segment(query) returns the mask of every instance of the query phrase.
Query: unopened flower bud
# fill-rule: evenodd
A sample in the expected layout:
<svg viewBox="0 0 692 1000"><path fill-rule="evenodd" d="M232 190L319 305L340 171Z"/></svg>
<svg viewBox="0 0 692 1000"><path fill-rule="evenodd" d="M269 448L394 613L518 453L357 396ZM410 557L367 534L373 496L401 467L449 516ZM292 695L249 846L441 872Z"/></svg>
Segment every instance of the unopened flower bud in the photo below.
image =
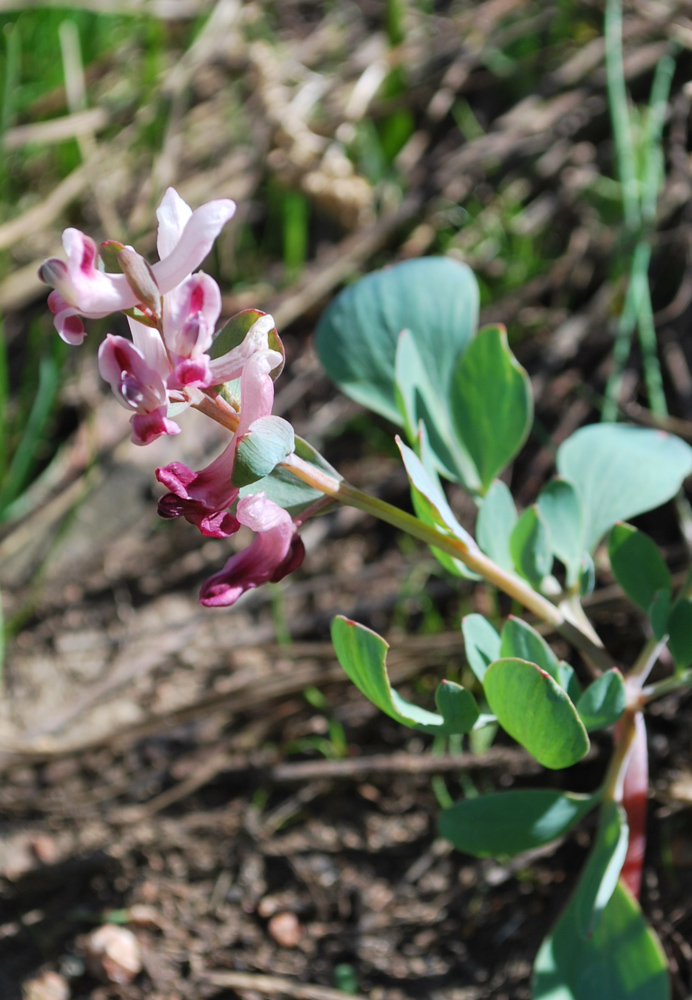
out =
<svg viewBox="0 0 692 1000"><path fill-rule="evenodd" d="M130 287L137 297L140 304L157 317L161 316L161 295L152 268L144 258L133 250L126 247L118 253L117 259Z"/></svg>
<svg viewBox="0 0 692 1000"><path fill-rule="evenodd" d="M119 259L120 253L127 248L123 243L113 240L109 240L101 243L99 247L99 255L103 263L106 272L111 273L122 273L122 268Z"/></svg>

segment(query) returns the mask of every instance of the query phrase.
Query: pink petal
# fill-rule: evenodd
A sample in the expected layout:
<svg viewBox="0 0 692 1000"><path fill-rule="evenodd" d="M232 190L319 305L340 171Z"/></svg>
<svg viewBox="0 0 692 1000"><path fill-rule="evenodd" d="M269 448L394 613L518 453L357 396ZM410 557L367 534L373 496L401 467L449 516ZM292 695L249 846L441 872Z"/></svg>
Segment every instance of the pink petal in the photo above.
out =
<svg viewBox="0 0 692 1000"><path fill-rule="evenodd" d="M86 336L86 330L78 314L64 299L59 292L55 290L48 295L48 306L54 314L54 325L61 338L68 344L76 346L80 345Z"/></svg>
<svg viewBox="0 0 692 1000"><path fill-rule="evenodd" d="M119 402L127 408L136 410L140 414L153 412L168 403L165 386L159 373L150 368L137 348L125 338L108 334L100 347L98 357L99 370L102 376L110 385ZM159 433L177 433L178 431L162 431Z"/></svg>
<svg viewBox="0 0 692 1000"><path fill-rule="evenodd" d="M239 491L231 482L235 453L235 440L232 439L221 454L207 467L196 474L182 463L175 462L156 470L156 478L172 492L159 499L158 514L166 518L184 516L189 522L197 525L204 534L211 534L215 537L225 537L238 529L238 522L230 514L226 518L227 509L237 498Z"/></svg>
<svg viewBox="0 0 692 1000"><path fill-rule="evenodd" d="M84 316L95 318L132 307L137 304L136 296L130 287L124 274L107 274L99 270L95 265L97 253L95 242L77 229L69 228L63 232L63 245L68 258L67 265L68 277L63 286L59 289L68 302Z"/></svg>
<svg viewBox="0 0 692 1000"><path fill-rule="evenodd" d="M147 445L162 435L176 435L180 433L181 429L176 423L165 416L167 409L165 405L155 410L144 413L133 415L130 421L133 429L131 440L136 445Z"/></svg>
<svg viewBox="0 0 692 1000"><path fill-rule="evenodd" d="M250 357L257 352L268 350L268 333L276 328L272 315L262 314L249 329L242 343L225 354L210 361L214 384L219 384L240 377L243 369Z"/></svg>
<svg viewBox="0 0 692 1000"><path fill-rule="evenodd" d="M208 579L201 589L200 602L207 606L229 606L235 603L244 592L268 582L277 582L302 563L305 554L303 544L295 532L295 526L287 512L271 501L263 493L241 499L236 510L239 522L259 531L251 545L242 552L231 557L221 571Z"/></svg>
<svg viewBox="0 0 692 1000"><path fill-rule="evenodd" d="M164 298L164 333L169 349L179 354L183 354L176 344L177 333L191 317L198 317L204 323L207 333L206 343L198 347L198 354L206 351L210 345L215 327L221 311L221 293L215 280L201 271L188 278Z"/></svg>
<svg viewBox="0 0 692 1000"><path fill-rule="evenodd" d="M243 369L241 377L241 408L239 424L236 434L238 439L243 436L257 419L271 414L274 398L274 383L268 373L281 362L281 355L277 352L268 350L258 352L251 356Z"/></svg>

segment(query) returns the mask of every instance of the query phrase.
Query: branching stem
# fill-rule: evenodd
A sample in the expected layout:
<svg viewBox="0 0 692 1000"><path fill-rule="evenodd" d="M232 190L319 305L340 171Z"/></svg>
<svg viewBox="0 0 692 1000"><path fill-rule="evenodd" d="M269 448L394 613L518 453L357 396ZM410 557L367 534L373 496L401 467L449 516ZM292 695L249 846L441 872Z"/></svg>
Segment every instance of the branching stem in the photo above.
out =
<svg viewBox="0 0 692 1000"><path fill-rule="evenodd" d="M503 569L481 552L474 542L469 543L425 524L414 516L378 498L373 497L305 462L294 454L289 456L282 466L304 482L343 503L365 511L457 559L549 624L578 648L588 660L600 670L609 669L615 665L608 653L576 624L568 620L560 609L530 587L528 583Z"/></svg>

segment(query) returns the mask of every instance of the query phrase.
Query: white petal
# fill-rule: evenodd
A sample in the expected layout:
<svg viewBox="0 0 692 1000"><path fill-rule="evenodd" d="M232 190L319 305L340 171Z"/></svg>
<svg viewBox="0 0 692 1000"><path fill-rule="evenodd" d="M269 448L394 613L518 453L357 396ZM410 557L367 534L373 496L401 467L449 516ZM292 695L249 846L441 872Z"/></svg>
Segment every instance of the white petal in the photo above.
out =
<svg viewBox="0 0 692 1000"><path fill-rule="evenodd" d="M178 285L201 264L210 251L215 240L222 228L235 212L235 203L227 198L207 203L194 211L188 221L175 248L168 255L153 266L155 278L162 294L169 292Z"/></svg>
<svg viewBox="0 0 692 1000"><path fill-rule="evenodd" d="M192 213L190 208L172 187L169 186L156 212L159 225L157 239L157 247L160 259L167 257L173 250L179 241L181 235Z"/></svg>

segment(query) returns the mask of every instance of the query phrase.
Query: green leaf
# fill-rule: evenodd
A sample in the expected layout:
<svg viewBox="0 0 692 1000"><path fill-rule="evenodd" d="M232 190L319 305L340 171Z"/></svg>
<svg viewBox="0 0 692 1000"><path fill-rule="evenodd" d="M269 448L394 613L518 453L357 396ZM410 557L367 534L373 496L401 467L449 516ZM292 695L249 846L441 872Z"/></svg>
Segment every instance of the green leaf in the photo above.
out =
<svg viewBox="0 0 692 1000"><path fill-rule="evenodd" d="M427 524L432 524L443 529L445 533L452 535L471 548L475 548L475 543L471 535L460 525L448 504L446 497L441 487L428 472L418 456L397 437L395 439L404 463L411 488L412 496L416 512Z"/></svg>
<svg viewBox="0 0 692 1000"><path fill-rule="evenodd" d="M512 856L544 845L565 834L598 803L598 797L547 789L530 789L495 793L467 799L443 811L439 820L439 832L459 850L477 857Z"/></svg>
<svg viewBox="0 0 692 1000"><path fill-rule="evenodd" d="M260 310L254 309L247 309L241 311L230 318L222 328L216 333L208 353L212 359L217 359L242 343L250 329L257 320L268 314ZM270 374L275 381L283 370L285 355L285 349L276 329L275 327L268 332L268 348L282 354L282 361Z"/></svg>
<svg viewBox="0 0 692 1000"><path fill-rule="evenodd" d="M574 669L564 661L559 661L558 668L558 675L556 679L560 685L567 693L572 703L576 706L581 696L581 688Z"/></svg>
<svg viewBox="0 0 692 1000"><path fill-rule="evenodd" d="M411 331L407 329L401 331L397 347L395 367L395 395L409 440L413 443L418 440L420 422L425 428L428 446L437 469L449 479L461 482L470 492L476 492L480 484L473 461L457 440L451 429L450 416L446 398L441 396L438 388L433 387Z"/></svg>
<svg viewBox="0 0 692 1000"><path fill-rule="evenodd" d="M579 578L585 545L584 519L579 496L572 484L560 478L554 478L541 491L537 500L538 509L548 529L553 553L565 565L567 572L567 587L574 585Z"/></svg>
<svg viewBox="0 0 692 1000"><path fill-rule="evenodd" d="M510 538L518 519L516 507L509 488L500 480L494 480L482 502L476 524L476 539L480 549L497 564L509 572L514 572L514 563L510 550Z"/></svg>
<svg viewBox="0 0 692 1000"><path fill-rule="evenodd" d="M586 688L576 704L577 711L585 727L589 732L607 727L614 724L620 717L625 709L626 699L626 691L622 675L617 668L613 668L605 673Z"/></svg>
<svg viewBox="0 0 692 1000"><path fill-rule="evenodd" d="M538 591L543 580L550 572L552 568L553 558L550 537L546 526L535 504L525 510L515 525L510 538L510 549L516 572L528 581Z"/></svg>
<svg viewBox="0 0 692 1000"><path fill-rule="evenodd" d="M466 658L477 679L482 683L487 668L491 663L500 658L501 637L487 619L479 614L472 614L462 618L462 630L465 647Z"/></svg>
<svg viewBox="0 0 692 1000"><path fill-rule="evenodd" d="M617 581L630 599L644 611L648 612L659 590L671 592L672 588L671 576L660 551L651 538L630 525L618 522L611 531L609 542L609 556L612 570Z"/></svg>
<svg viewBox="0 0 692 1000"><path fill-rule="evenodd" d="M445 534L452 535L472 548L476 545L473 539L458 522L447 502L445 495L433 470L429 471L415 453L396 436L395 440L400 451L410 484L412 500L417 517L424 523L433 527L442 528ZM470 570L461 562L442 550L431 547L432 551L441 564L456 576L472 579L480 578Z"/></svg>
<svg viewBox="0 0 692 1000"><path fill-rule="evenodd" d="M653 930L646 924L638 904L622 883L618 882L593 934L588 938L581 937L579 917L574 896L551 934L543 942L534 967L533 1000L670 1000L670 986L665 955Z"/></svg>
<svg viewBox="0 0 692 1000"><path fill-rule="evenodd" d="M582 874L574 900L577 927L582 938L588 938L597 926L604 910L614 891L625 860L629 839L629 832L626 815L623 808L613 801L606 801L602 808L597 836Z"/></svg>
<svg viewBox="0 0 692 1000"><path fill-rule="evenodd" d="M435 703L444 721L442 726L428 731L436 733L441 731L450 734L463 734L471 731L481 716L475 699L472 694L459 684L444 679L437 688L435 696Z"/></svg>
<svg viewBox="0 0 692 1000"><path fill-rule="evenodd" d="M290 472L278 466L267 476L241 488L239 497L265 492L268 498L286 510L293 518L317 501L324 498L323 493L305 484ZM343 478L315 449L300 437L295 436L295 455L338 480Z"/></svg>
<svg viewBox="0 0 692 1000"><path fill-rule="evenodd" d="M670 996L665 957L655 935L647 926L636 902L618 878L626 857L628 842L628 830L625 812L618 804L607 800L603 806L597 837L576 890L552 933L544 942L537 957L534 972L534 1000L665 1000Z"/></svg>
<svg viewBox="0 0 692 1000"><path fill-rule="evenodd" d="M475 277L467 266L449 258L429 257L403 262L366 276L340 293L321 317L316 332L316 350L328 374L347 395L399 425L401 420L395 397L395 357L400 331L407 329L411 331L432 387L442 401L448 399L451 379L459 357L466 348L476 328L479 296Z"/></svg>
<svg viewBox="0 0 692 1000"><path fill-rule="evenodd" d="M671 591L663 589L656 591L653 602L648 610L648 616L650 620L655 637L659 640L663 638L668 632L668 624L672 601L671 600Z"/></svg>
<svg viewBox="0 0 692 1000"><path fill-rule="evenodd" d="M601 423L582 428L561 445L557 454L558 472L574 485L581 498L586 524L586 546L591 552L606 532L618 521L623 521L659 506L673 497L692 470L692 448L680 439L661 431L631 427L626 425Z"/></svg>
<svg viewBox="0 0 692 1000"><path fill-rule="evenodd" d="M692 664L692 602L681 597L675 604L670 614L668 624L669 646L678 669L684 669Z"/></svg>
<svg viewBox="0 0 692 1000"><path fill-rule="evenodd" d="M493 480L518 452L527 437L532 419L532 399L529 378L509 350L505 329L499 326L490 326L481 330L467 348L457 367L452 387L451 403L452 417L457 435L474 462L479 474L482 494L487 492Z"/></svg>
<svg viewBox="0 0 692 1000"><path fill-rule="evenodd" d="M258 419L252 423L248 432L242 436L237 444L232 479L234 485L240 487L246 486L267 476L294 451L295 443L294 432L291 424L282 418L274 415L269 415Z"/></svg>
<svg viewBox="0 0 692 1000"><path fill-rule="evenodd" d="M448 681L442 682L436 693L436 704L442 714L431 712L406 701L391 687L386 667L386 657L389 646L385 640L368 628L338 615L333 621L331 634L337 657L342 667L359 690L383 712L401 724L435 734L451 734L468 732L479 719L479 712L474 697L461 686Z"/></svg>
<svg viewBox="0 0 692 1000"><path fill-rule="evenodd" d="M560 671L558 659L540 634L523 620L510 615L502 628L499 658L513 658L527 661L535 664L560 683Z"/></svg>
<svg viewBox="0 0 692 1000"><path fill-rule="evenodd" d="M574 706L565 692L551 676L536 665L523 660L510 658L499 660L489 666L484 676L483 685L489 705L502 727L544 766L553 769L569 767L585 756L589 746L587 734Z"/></svg>

